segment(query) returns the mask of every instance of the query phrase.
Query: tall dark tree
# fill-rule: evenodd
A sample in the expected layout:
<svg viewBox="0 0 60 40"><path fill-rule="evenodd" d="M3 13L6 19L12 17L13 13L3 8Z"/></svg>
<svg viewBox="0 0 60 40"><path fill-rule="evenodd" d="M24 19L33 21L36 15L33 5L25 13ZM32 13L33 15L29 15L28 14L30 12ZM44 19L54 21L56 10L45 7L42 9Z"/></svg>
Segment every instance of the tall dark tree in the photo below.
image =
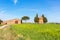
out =
<svg viewBox="0 0 60 40"><path fill-rule="evenodd" d="M34 18L34 22L37 23L39 22L38 14L36 14L36 16Z"/></svg>
<svg viewBox="0 0 60 40"><path fill-rule="evenodd" d="M2 22L3 22L0 18L0 25L1 23Z"/></svg>
<svg viewBox="0 0 60 40"><path fill-rule="evenodd" d="M44 24L45 23L48 21L46 17L45 18L44 14L42 14Z"/></svg>
<svg viewBox="0 0 60 40"><path fill-rule="evenodd" d="M31 19L27 16L23 16L21 20L25 20L26 23L26 19L27 20Z"/></svg>

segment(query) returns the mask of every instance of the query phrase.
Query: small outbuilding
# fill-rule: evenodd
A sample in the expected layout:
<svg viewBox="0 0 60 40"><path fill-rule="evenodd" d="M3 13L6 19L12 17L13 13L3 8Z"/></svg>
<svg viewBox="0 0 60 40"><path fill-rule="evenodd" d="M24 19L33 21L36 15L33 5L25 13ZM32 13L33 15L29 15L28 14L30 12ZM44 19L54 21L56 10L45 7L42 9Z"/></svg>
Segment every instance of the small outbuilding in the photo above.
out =
<svg viewBox="0 0 60 40"><path fill-rule="evenodd" d="M44 22L43 23L43 18L42 15L39 19L39 24L43 24Z"/></svg>

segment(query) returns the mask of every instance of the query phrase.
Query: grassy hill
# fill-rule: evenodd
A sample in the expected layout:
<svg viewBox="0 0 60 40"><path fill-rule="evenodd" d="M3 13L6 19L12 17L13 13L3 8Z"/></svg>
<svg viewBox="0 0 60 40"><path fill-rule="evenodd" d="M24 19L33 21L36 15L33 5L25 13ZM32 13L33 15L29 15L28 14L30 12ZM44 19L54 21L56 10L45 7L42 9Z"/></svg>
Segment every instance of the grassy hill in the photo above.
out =
<svg viewBox="0 0 60 40"><path fill-rule="evenodd" d="M8 26L6 28L2 29L0 29L0 40L60 40L60 24L16 24Z"/></svg>
<svg viewBox="0 0 60 40"><path fill-rule="evenodd" d="M11 25L12 31L13 29L15 33L13 33L18 35L16 36L20 37L16 40L60 40L60 24L13 24L15 25Z"/></svg>

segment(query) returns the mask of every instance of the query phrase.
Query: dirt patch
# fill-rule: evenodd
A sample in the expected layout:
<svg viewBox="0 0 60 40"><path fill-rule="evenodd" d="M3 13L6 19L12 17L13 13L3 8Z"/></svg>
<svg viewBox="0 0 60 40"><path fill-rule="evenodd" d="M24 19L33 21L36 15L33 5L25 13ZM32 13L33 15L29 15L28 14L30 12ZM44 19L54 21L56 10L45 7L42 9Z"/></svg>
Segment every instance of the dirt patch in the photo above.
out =
<svg viewBox="0 0 60 40"><path fill-rule="evenodd" d="M30 40L32 39L28 36L24 36L21 32L20 34L15 34L17 33L13 30L12 30L11 26L8 26L4 27L4 28L0 30L0 40Z"/></svg>

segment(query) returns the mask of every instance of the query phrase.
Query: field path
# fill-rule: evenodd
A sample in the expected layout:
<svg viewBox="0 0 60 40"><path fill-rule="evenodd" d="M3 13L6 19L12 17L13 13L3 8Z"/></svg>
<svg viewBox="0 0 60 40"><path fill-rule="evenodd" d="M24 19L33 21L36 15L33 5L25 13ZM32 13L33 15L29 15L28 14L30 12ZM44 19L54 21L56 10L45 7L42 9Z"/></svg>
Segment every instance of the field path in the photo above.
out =
<svg viewBox="0 0 60 40"><path fill-rule="evenodd" d="M0 29L3 29L9 27L9 25L2 25L4 26L0 26Z"/></svg>

